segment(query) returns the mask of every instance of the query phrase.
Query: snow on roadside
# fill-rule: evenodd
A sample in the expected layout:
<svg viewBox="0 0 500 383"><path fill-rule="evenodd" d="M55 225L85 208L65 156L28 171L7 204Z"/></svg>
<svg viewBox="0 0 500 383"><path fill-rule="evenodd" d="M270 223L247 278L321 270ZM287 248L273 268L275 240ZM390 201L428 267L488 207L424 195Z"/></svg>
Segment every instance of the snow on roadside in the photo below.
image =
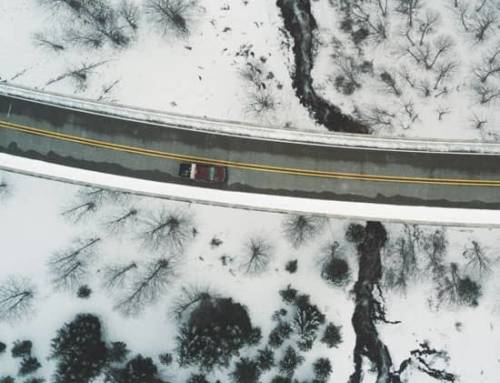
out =
<svg viewBox="0 0 500 383"><path fill-rule="evenodd" d="M345 202L341 201L311 199L227 191L164 183L114 175L68 167L6 154L0 152L0 169L60 180L71 183L92 184L147 196L184 201L193 201L204 204L226 206L233 206L244 209L284 212L306 213L342 217L349 217L355 219L378 219L422 223L431 222L435 223L438 216L439 223L445 225L454 224L465 225L475 225L493 227L500 225L500 218L496 210L476 209L441 208L417 206L398 206L396 210L393 205Z"/></svg>
<svg viewBox="0 0 500 383"><path fill-rule="evenodd" d="M353 310L351 291L356 278L357 260L355 248L344 240L345 227L355 218L330 216L327 225L314 239L297 248L292 247L284 235L282 226L286 213L165 199L143 195L131 195L106 202L97 212L76 224L62 217L61 212L73 204L80 185L1 171L0 175L11 187L10 195L0 201L0 228L2 248L2 267L0 271L0 284L11 274L29 276L37 286L35 312L28 319L11 324L0 321L0 341L10 344L17 339L33 339L34 353L44 365L38 375L49 377L54 367L54 361L48 361L50 339L64 322L70 321L77 312L91 312L100 315L108 341L124 340L134 353L139 352L152 357L175 348L176 323L171 313L174 302L185 286L208 287L215 292L247 305L254 326L260 326L265 340L272 327L271 314L281 306L278 290L290 285L308 295L329 320L342 326L343 343L336 349L328 349L318 342L310 352L305 353L306 361L298 371L296 378L311 379L311 364L317 357L324 356L332 360L334 372L331 382L346 381L352 372L352 353L355 339L350 322ZM446 350L450 357L448 370L462 377L461 381L496 382L499 367L495 357L498 353L498 288L493 275L482 282L483 294L478 308L469 308L430 310L426 300L433 291L427 278L410 285L407 295L387 290L385 294L387 319L402 321L394 325L378 325L383 341L387 344L396 365L406 358L417 343L426 340L434 347ZM160 300L150 305L136 318L126 318L112 308L117 298L102 288L101 270L108 264L129 261L145 262L152 256L138 240L139 226L113 237L103 230L103 223L126 206L135 206L141 214L160 211L163 207L190 213L196 226L196 234L187 246L178 267L174 283ZM87 300L77 299L74 291L55 291L46 265L50 256L71 244L73 239L98 234L105 239L92 263L92 271L84 281L92 288L94 294ZM445 228L449 244L446 261L464 264L463 249L472 240L478 240L489 258L495 274L498 268L497 252L500 247L499 228L451 226ZM351 279L346 287L333 287L320 278L321 250L333 240L340 241L342 252L351 266ZM267 270L258 275L245 275L242 265L245 240L256 234L266 237L272 245L272 259ZM164 377L175 383L185 381L192 369L161 367ZM0 355L0 374L16 374L17 364L8 354ZM387 247L393 247L402 227L401 223L385 221L391 242ZM285 263L298 258L298 271L293 275L284 270ZM228 380L223 369L210 373L210 378ZM430 233L441 227L421 224L423 230ZM219 247L209 245L215 236L223 242ZM101 179L89 172L87 181ZM420 374L414 378L423 383L426 378ZM262 377L266 383L272 373ZM109 182L115 177L105 175ZM81 178L72 170L74 177Z"/></svg>

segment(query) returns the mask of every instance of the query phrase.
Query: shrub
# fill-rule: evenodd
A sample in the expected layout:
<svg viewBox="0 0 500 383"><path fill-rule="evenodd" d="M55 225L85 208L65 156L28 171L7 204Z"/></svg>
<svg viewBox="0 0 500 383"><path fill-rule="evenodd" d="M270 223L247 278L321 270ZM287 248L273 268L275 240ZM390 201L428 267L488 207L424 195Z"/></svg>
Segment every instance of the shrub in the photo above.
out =
<svg viewBox="0 0 500 383"><path fill-rule="evenodd" d="M125 361L129 352L130 352L127 348L127 347L126 343L118 341L119 342L112 342L111 345L108 350L108 360L113 363L121 363Z"/></svg>
<svg viewBox="0 0 500 383"><path fill-rule="evenodd" d="M288 215L283 222L283 229L284 233L295 249L301 246L301 245L317 236L324 228L327 221L324 217L308 215Z"/></svg>
<svg viewBox="0 0 500 383"><path fill-rule="evenodd" d="M460 303L470 306L474 307L478 305L478 301L482 293L481 290L481 286L476 282L472 280L468 277L458 278L457 288L457 292L459 299Z"/></svg>
<svg viewBox="0 0 500 383"><path fill-rule="evenodd" d="M262 371L266 371L271 369L271 368L275 366L274 355L274 353L272 349L268 347L266 347L263 349L258 350L257 360L259 369Z"/></svg>
<svg viewBox="0 0 500 383"><path fill-rule="evenodd" d="M189 378L186 383L209 383L209 382L205 377L205 375L199 374L192 374Z"/></svg>
<svg viewBox="0 0 500 383"><path fill-rule="evenodd" d="M289 338L293 331L293 330L289 323L284 321L280 321L275 328L271 331L269 335L268 342L269 346L273 348L278 348L283 344L285 340Z"/></svg>
<svg viewBox="0 0 500 383"><path fill-rule="evenodd" d="M95 316L91 314L78 314L73 321L64 325L58 332L51 345L52 351L51 358L57 358L57 368L54 383L81 383L88 382L99 375L106 363L108 355L106 346L102 339L101 324L99 319Z"/></svg>
<svg viewBox="0 0 500 383"><path fill-rule="evenodd" d="M298 295L294 303L295 305L295 312L293 318L293 326L299 336L298 345L299 349L303 351L310 350L317 336L318 327L325 322L325 315L319 310L317 306L310 303L308 295Z"/></svg>
<svg viewBox="0 0 500 383"><path fill-rule="evenodd" d="M365 28L362 27L351 33L352 41L353 39L354 44L358 45L362 43L370 34L369 30Z"/></svg>
<svg viewBox="0 0 500 383"><path fill-rule="evenodd" d="M190 34L191 20L193 16L199 9L197 0L147 0L145 4L146 10L152 20L165 35L172 33L182 36L186 36Z"/></svg>
<svg viewBox="0 0 500 383"><path fill-rule="evenodd" d="M7 347L5 343L1 342L0 343L0 354L4 353L6 349L6 347Z"/></svg>
<svg viewBox="0 0 500 383"><path fill-rule="evenodd" d="M288 346L288 347L285 351L283 358L279 361L279 367L280 373L286 374L286 376L290 378L294 375L295 371L304 361L304 357L297 353L297 352L292 346Z"/></svg>
<svg viewBox="0 0 500 383"><path fill-rule="evenodd" d="M46 380L42 378L32 377L34 378L30 378L24 381L24 383L44 383L45 381Z"/></svg>
<svg viewBox="0 0 500 383"><path fill-rule="evenodd" d="M261 374L257 362L247 358L242 358L235 363L235 369L230 373L231 379L234 383L253 383L257 382Z"/></svg>
<svg viewBox="0 0 500 383"><path fill-rule="evenodd" d="M159 355L159 359L161 364L165 366L167 366L171 365L173 361L173 357L171 353L164 353Z"/></svg>
<svg viewBox="0 0 500 383"><path fill-rule="evenodd" d="M13 377L11 376L2 376L4 377L0 377L0 383L15 383L15 381Z"/></svg>
<svg viewBox="0 0 500 383"><path fill-rule="evenodd" d="M271 381L271 383L292 383L292 382L291 378L285 377L278 375L276 377L275 375Z"/></svg>
<svg viewBox="0 0 500 383"><path fill-rule="evenodd" d="M337 347L342 341L341 331L341 327L329 322L324 331L323 335L321 339L321 342L326 344L329 348Z"/></svg>
<svg viewBox="0 0 500 383"><path fill-rule="evenodd" d="M92 290L86 285L82 285L84 286L80 286L77 293L78 298L80 298L84 299L89 298L92 292Z"/></svg>
<svg viewBox="0 0 500 383"><path fill-rule="evenodd" d="M254 236L247 240L244 245L244 252L241 266L244 273L251 274L257 274L266 270L272 258L273 250L272 246L266 238L259 236Z"/></svg>
<svg viewBox="0 0 500 383"><path fill-rule="evenodd" d="M41 365L37 358L30 356L26 356L28 357L24 357L21 363L19 370L19 375L23 376L34 372L39 369Z"/></svg>
<svg viewBox="0 0 500 383"><path fill-rule="evenodd" d="M347 229L345 236L346 240L352 243L357 244L361 243L364 239L366 234L364 226L360 224L350 223Z"/></svg>
<svg viewBox="0 0 500 383"><path fill-rule="evenodd" d="M298 267L298 262L295 258L295 260L288 261L285 267L285 270L292 274L296 272Z"/></svg>
<svg viewBox="0 0 500 383"><path fill-rule="evenodd" d="M158 377L158 369L151 358L141 356L143 355L139 354L129 361L127 363L124 368L115 370L114 374L116 383L165 383Z"/></svg>
<svg viewBox="0 0 500 383"><path fill-rule="evenodd" d="M319 358L314 362L313 367L315 376L313 382L316 383L326 383L332 371L332 368L330 360L326 358Z"/></svg>
<svg viewBox="0 0 500 383"><path fill-rule="evenodd" d="M227 366L231 358L236 355L243 346L257 343L260 339L260 329L253 328L246 308L241 304L233 302L231 298L217 298L207 296L199 300L192 310L187 320L180 327L177 339L180 365L184 366L197 365L204 370L210 370L217 366Z"/></svg>
<svg viewBox="0 0 500 383"><path fill-rule="evenodd" d="M12 357L15 358L26 357L30 356L32 348L32 342L29 340L26 340L22 341L15 341L11 350Z"/></svg>
<svg viewBox="0 0 500 383"><path fill-rule="evenodd" d="M292 303L296 298L298 291L295 289L290 286L292 285L288 285L285 289L279 291L279 293L284 302L288 303Z"/></svg>
<svg viewBox="0 0 500 383"><path fill-rule="evenodd" d="M338 243L334 242L332 246L329 246L325 259L321 268L321 277L325 280L335 285L340 286L344 285L349 279L350 274L349 265L345 259L341 258L337 255L338 251L337 252Z"/></svg>

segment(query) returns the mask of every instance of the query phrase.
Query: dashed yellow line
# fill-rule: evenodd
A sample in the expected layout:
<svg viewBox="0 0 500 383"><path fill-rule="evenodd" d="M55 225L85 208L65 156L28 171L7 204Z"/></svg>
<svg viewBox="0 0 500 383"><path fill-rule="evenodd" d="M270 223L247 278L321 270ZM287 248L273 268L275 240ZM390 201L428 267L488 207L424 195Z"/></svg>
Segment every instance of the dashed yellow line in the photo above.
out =
<svg viewBox="0 0 500 383"><path fill-rule="evenodd" d="M152 157L168 159L186 162L193 162L225 166L233 168L273 173L312 177L330 178L352 180L386 182L418 184L452 185L461 186L475 186L500 187L500 180L485 180L417 177L384 175L376 175L329 171L311 170L261 164L237 162L203 157L191 155L186 155L120 144L78 136L71 135L27 126L4 121L0 121L0 128L13 130L25 133L49 138L57 140L76 143L88 146Z"/></svg>

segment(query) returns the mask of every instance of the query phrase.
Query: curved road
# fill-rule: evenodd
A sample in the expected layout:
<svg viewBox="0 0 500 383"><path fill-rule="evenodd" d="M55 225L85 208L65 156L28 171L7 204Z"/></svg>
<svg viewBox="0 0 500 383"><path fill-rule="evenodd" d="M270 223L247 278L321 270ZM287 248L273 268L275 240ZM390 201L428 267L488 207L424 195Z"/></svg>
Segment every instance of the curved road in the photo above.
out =
<svg viewBox="0 0 500 383"><path fill-rule="evenodd" d="M136 121L81 110L4 94L0 96L0 151L61 164L116 174L161 181L194 184L190 181L177 177L179 162L194 161L226 165L229 169L229 182L222 189L317 198L397 204L500 209L500 154L446 153L393 150L382 150L273 141L195 131L173 125ZM211 188L215 185L199 185Z"/></svg>

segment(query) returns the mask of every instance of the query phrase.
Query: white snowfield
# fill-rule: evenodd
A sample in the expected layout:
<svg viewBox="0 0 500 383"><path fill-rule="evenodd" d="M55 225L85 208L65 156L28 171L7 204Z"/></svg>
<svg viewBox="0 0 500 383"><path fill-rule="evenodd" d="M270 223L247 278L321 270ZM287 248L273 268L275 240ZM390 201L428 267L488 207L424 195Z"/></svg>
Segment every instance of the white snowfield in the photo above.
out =
<svg viewBox="0 0 500 383"><path fill-rule="evenodd" d="M149 197L155 197L206 205L210 205L260 211L325 215L331 217L365 220L379 220L409 223L424 223L460 226L483 226L491 228L500 227L500 215L497 210L475 209L441 208L416 206L404 206L311 199L228 191L165 183L108 174L63 166L0 153L0 169L8 171L70 183L103 187Z"/></svg>
<svg viewBox="0 0 500 383"><path fill-rule="evenodd" d="M64 108L83 111L90 113L146 123L161 124L178 128L232 136L249 137L253 139L299 143L320 146L361 148L381 150L422 152L488 154L495 155L500 154L500 143L476 141L442 139L385 138L351 134L329 133L321 133L313 131L301 131L275 127L265 127L242 122L226 120L220 120L140 108L120 104L101 102L34 89L4 82L0 84L0 94L3 95Z"/></svg>

